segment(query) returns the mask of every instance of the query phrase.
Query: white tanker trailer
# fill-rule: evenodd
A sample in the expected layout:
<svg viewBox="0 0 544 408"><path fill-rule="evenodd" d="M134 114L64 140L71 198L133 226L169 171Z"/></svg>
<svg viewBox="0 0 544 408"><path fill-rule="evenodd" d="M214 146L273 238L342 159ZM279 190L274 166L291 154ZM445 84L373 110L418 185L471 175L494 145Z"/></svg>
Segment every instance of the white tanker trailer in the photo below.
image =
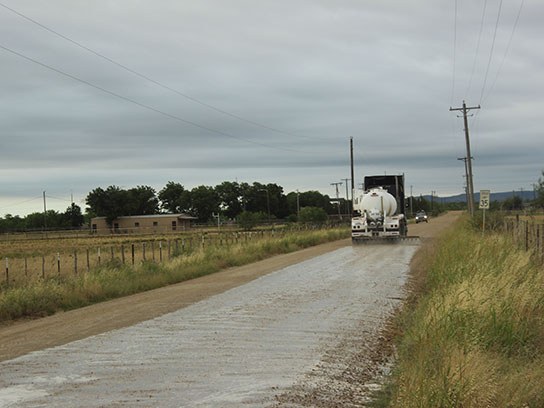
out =
<svg viewBox="0 0 544 408"><path fill-rule="evenodd" d="M392 176L369 176L365 177L364 189L354 194L353 207L353 216L351 221L352 227L352 241L357 242L383 239L392 240L404 239L407 235L407 223L405 215L404 175L394 175Z"/></svg>

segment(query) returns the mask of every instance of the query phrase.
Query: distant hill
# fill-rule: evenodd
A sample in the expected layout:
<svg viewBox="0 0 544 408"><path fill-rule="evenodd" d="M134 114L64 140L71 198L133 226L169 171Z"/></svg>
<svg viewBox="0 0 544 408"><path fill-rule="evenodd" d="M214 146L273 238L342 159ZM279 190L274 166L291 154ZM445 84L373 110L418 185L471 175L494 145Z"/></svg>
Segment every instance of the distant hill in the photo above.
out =
<svg viewBox="0 0 544 408"><path fill-rule="evenodd" d="M522 198L523 202L524 201L534 200L534 195L533 191L517 191L513 192L512 191L508 192L501 192L493 193L492 191L490 197L491 201L496 201L501 202L513 197L514 195ZM434 196L434 200L437 202L445 203L466 202L466 194L461 194L457 195L444 197ZM479 201L479 191L474 194L475 202ZM428 201L431 201L431 195L424 195L423 198Z"/></svg>

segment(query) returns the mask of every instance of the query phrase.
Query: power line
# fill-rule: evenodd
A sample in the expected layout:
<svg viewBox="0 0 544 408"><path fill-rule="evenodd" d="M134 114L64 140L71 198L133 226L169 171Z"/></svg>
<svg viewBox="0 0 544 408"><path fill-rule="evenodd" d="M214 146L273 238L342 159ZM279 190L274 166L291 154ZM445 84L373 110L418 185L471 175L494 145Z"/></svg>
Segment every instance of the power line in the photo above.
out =
<svg viewBox="0 0 544 408"><path fill-rule="evenodd" d="M487 82L488 75L493 55L496 37L500 18L502 7L503 0L500 0L494 32L490 53L486 70L480 96L480 104L481 104L485 90L485 89Z"/></svg>
<svg viewBox="0 0 544 408"><path fill-rule="evenodd" d="M482 99L483 103L488 98L492 91L495 85L503 66L510 49L511 45L520 17L524 3L524 0L521 0L517 15L513 25L512 29L506 49L501 62L497 71L495 77L491 86L485 97Z"/></svg>
<svg viewBox="0 0 544 408"><path fill-rule="evenodd" d="M450 105L454 104L453 103L455 88L456 65L456 56L457 28L457 0L455 0L454 5L454 27L453 50L453 58L452 79L452 83L450 99Z"/></svg>
<svg viewBox="0 0 544 408"><path fill-rule="evenodd" d="M67 36L62 34L14 9L0 2L0 6L8 10L32 23L53 34L93 54L122 69L165 89L185 98L193 102L222 114L264 129L290 136L307 138L307 137L297 135L268 126L232 113L200 100L160 82L110 58L74 40Z"/></svg>
<svg viewBox="0 0 544 408"><path fill-rule="evenodd" d="M112 91L70 74L34 59L0 44L0 48L15 55L62 75L96 89L104 93L108 94L117 98L136 105L140 107L154 112L174 120L182 122L207 131L209 132L261 146L284 151L303 153L303 152L292 149L278 147L255 141L237 136L218 130L208 127L172 114L163 111L146 104L137 101Z"/></svg>
<svg viewBox="0 0 544 408"><path fill-rule="evenodd" d="M484 3L481 20L480 22L480 26L476 49L474 59L470 76L469 83L467 89L465 93L468 98L471 87L476 65L480 47L481 39L484 23L487 5L487 0L485 0Z"/></svg>

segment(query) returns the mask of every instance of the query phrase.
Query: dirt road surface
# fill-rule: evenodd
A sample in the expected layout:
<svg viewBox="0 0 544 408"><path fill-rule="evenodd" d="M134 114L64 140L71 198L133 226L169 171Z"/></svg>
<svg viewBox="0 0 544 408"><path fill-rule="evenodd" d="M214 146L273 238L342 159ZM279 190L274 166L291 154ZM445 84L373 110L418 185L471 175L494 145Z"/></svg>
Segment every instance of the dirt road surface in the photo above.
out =
<svg viewBox="0 0 544 408"><path fill-rule="evenodd" d="M361 406L371 383L360 380L370 378L371 361L380 340L379 333L388 315L401 300L409 263L417 246L370 246L352 247L348 239L271 259L180 284L34 321L17 323L0 329L0 355L4 362L0 364L0 406L34 407L41 406L173 406L218 406ZM458 214L451 214L411 227L410 234L431 238L454 220Z"/></svg>

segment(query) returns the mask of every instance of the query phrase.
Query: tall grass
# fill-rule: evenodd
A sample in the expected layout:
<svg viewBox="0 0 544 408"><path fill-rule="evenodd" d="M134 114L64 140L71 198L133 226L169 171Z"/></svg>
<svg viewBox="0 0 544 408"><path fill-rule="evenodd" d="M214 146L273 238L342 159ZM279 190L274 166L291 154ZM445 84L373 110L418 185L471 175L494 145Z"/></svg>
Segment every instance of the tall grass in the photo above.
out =
<svg viewBox="0 0 544 408"><path fill-rule="evenodd" d="M465 224L461 224L444 236L424 267L427 273L421 291L422 295L413 308L403 315L404 334L398 349L398 364L394 380L394 390L390 407L544 407L544 271L531 262L530 255L520 251L505 237L495 233L484 237Z"/></svg>
<svg viewBox="0 0 544 408"><path fill-rule="evenodd" d="M5 286L0 293L0 321L12 320L16 318L48 315L60 310L67 310L176 283L216 272L227 267L243 265L269 257L276 254L286 253L322 243L349 237L349 228L336 228L292 233L276 238L267 238L254 241L244 242L229 246L212 246L197 250L187 255L177 257L165 263L144 262L135 267L124 265L120 262L109 262L87 273L76 276L59 276L33 282L25 286L11 288Z"/></svg>

